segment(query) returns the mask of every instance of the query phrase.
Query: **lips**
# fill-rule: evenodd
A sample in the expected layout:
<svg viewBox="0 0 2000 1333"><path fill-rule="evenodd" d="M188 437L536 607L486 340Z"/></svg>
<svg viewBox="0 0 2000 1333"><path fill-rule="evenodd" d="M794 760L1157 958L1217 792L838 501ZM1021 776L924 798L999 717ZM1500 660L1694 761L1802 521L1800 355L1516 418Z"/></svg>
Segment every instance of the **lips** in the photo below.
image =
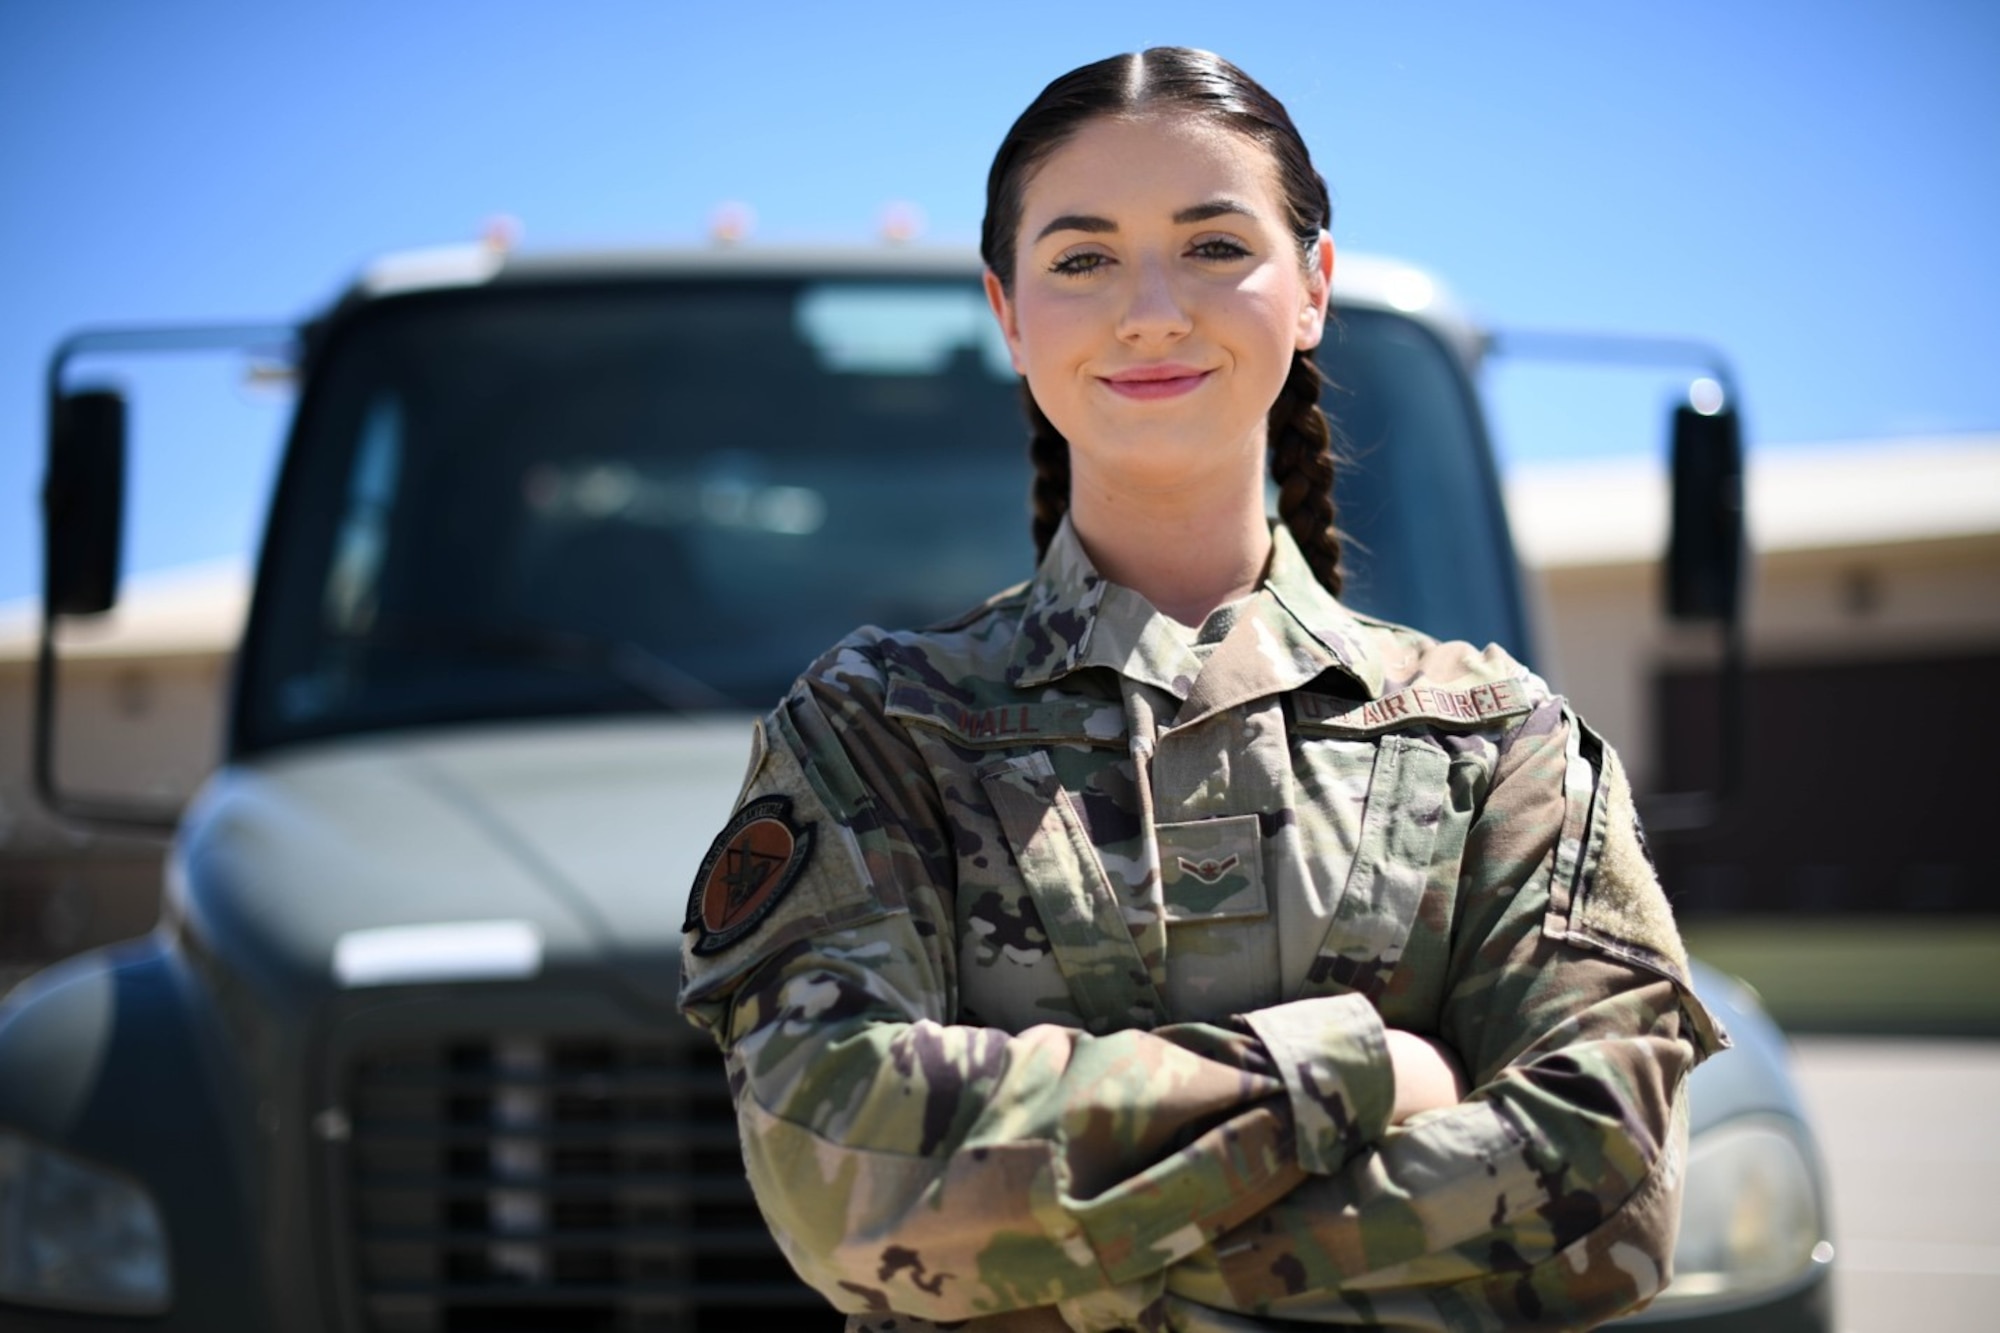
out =
<svg viewBox="0 0 2000 1333"><path fill-rule="evenodd" d="M1140 400L1153 400L1176 397L1198 388L1212 372L1194 367L1175 363L1162 363L1130 368L1100 378L1105 385L1120 396Z"/></svg>

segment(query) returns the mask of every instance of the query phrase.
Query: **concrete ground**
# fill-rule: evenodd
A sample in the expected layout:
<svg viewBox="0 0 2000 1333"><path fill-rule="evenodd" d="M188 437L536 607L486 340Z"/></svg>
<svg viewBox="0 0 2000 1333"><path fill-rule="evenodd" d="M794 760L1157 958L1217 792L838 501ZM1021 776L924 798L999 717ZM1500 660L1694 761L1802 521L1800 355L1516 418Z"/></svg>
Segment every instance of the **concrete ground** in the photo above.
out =
<svg viewBox="0 0 2000 1333"><path fill-rule="evenodd" d="M1831 1181L1838 1333L1989 1333L2000 1328L2000 1040L1803 1036L1795 1039L1797 1073L1814 1118Z"/></svg>

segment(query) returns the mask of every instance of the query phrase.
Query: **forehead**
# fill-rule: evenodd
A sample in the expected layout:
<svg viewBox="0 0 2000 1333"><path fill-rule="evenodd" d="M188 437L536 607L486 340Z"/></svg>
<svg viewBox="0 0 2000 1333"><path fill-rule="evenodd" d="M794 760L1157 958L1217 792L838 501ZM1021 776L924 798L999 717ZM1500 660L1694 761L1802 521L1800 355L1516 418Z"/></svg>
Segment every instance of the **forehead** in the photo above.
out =
<svg viewBox="0 0 2000 1333"><path fill-rule="evenodd" d="M1216 197L1228 197L1256 208L1275 222L1281 221L1277 166L1270 153L1249 135L1185 111L1123 116L1101 116L1088 121L1046 159L1029 179L1023 197L1023 238L1034 236L1037 219L1072 213L1138 221L1153 213L1167 214Z"/></svg>

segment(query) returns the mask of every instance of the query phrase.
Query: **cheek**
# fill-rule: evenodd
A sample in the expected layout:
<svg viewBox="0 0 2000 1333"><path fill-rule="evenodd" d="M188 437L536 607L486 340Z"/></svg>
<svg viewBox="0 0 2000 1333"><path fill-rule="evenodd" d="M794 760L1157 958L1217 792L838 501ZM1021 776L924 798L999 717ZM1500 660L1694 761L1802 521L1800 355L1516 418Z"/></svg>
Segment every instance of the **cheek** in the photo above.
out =
<svg viewBox="0 0 2000 1333"><path fill-rule="evenodd" d="M1299 312L1306 298L1304 288L1290 275L1268 270L1257 281L1246 284L1237 291L1242 304L1240 312L1243 319L1261 326L1269 338L1290 340L1297 328Z"/></svg>
<svg viewBox="0 0 2000 1333"><path fill-rule="evenodd" d="M1086 339L1088 322L1082 303L1047 293L1023 290L1016 307L1017 356L1028 365L1048 367L1072 357Z"/></svg>
<svg viewBox="0 0 2000 1333"><path fill-rule="evenodd" d="M1267 289L1243 293L1244 299L1238 310L1239 319L1237 334L1240 345L1256 349L1260 359L1281 363L1282 369L1274 370L1281 378L1289 372L1291 356L1296 349L1302 326L1300 320L1301 296L1283 284L1273 284Z"/></svg>

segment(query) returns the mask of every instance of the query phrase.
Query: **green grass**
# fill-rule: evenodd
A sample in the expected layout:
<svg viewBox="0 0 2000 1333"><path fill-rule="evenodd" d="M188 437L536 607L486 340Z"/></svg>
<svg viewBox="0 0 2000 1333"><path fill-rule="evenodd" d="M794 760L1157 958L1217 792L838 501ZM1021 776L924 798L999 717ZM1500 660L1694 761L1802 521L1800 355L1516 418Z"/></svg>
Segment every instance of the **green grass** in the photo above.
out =
<svg viewBox="0 0 2000 1333"><path fill-rule="evenodd" d="M1682 928L1690 951L1712 965L1743 978L1757 989L1772 1015L1786 1028L1797 1031L1943 1034L2000 1036L2000 917L1891 917L1848 918L1764 917L1694 919Z"/></svg>

